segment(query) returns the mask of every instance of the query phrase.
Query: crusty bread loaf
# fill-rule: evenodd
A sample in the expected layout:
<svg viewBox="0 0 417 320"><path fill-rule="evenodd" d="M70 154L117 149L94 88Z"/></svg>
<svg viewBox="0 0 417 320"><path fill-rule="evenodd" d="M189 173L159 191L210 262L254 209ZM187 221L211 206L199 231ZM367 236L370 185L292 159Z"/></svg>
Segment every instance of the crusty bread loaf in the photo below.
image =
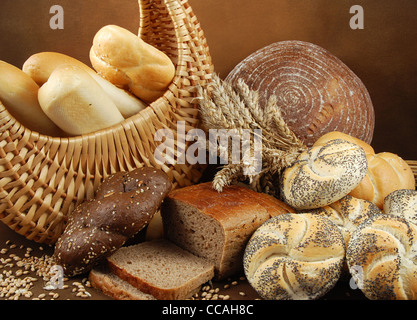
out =
<svg viewBox="0 0 417 320"><path fill-rule="evenodd" d="M30 130L52 136L63 136L64 134L51 119L50 120L40 107L38 100L38 94L39 86L31 78L18 68L4 61L0 61L0 101L6 108L14 118Z"/></svg>
<svg viewBox="0 0 417 320"><path fill-rule="evenodd" d="M347 262L353 278L358 286L369 300L417 300L417 264L415 258L417 255L417 227L404 218L393 216L394 215L381 214L370 218L360 225L360 227L353 233L348 245L346 253Z"/></svg>
<svg viewBox="0 0 417 320"><path fill-rule="evenodd" d="M269 45L258 50L239 63L226 77L226 81L235 86L240 78L252 89L259 92L261 106L267 105L266 101L274 94L277 98L277 104L282 110L283 119L293 132L310 147L322 135L331 131L342 131L371 144L374 130L375 114L369 93L361 80L339 59L323 48L311 43L300 41L281 41Z"/></svg>
<svg viewBox="0 0 417 320"><path fill-rule="evenodd" d="M55 69L63 65L73 65L82 69L88 73L102 88L106 94L113 102L119 110L122 115L127 118L137 113L146 107L146 104L141 101L136 97L130 94L126 91L116 86L99 75L91 68L77 59L61 53L53 52L41 52L33 55L28 58L23 65L22 70L32 78L40 86L47 82L50 76Z"/></svg>
<svg viewBox="0 0 417 320"><path fill-rule="evenodd" d="M161 51L143 41L140 37L121 27L113 25L108 25L100 29L96 34L93 40L93 44L90 51L90 60L95 70L106 79L118 86L129 89L135 95L144 101L150 103L163 95L171 82L175 74L175 67L169 57Z"/></svg>
<svg viewBox="0 0 417 320"><path fill-rule="evenodd" d="M156 300L152 295L144 293L133 286L116 275L108 271L106 265L104 265L93 269L89 273L89 280L92 286L97 289L102 291L103 293L116 300Z"/></svg>
<svg viewBox="0 0 417 320"><path fill-rule="evenodd" d="M402 217L417 225L417 191L409 189L399 189L391 193L385 198L384 203L383 209L384 213Z"/></svg>
<svg viewBox="0 0 417 320"><path fill-rule="evenodd" d="M319 208L330 204L339 200L353 190L361 181L365 175L367 170L367 163L365 153L363 149L357 145L342 139L329 140L325 145L315 145L301 154L293 165L285 169L282 175L281 190L281 194L284 201L291 206L298 210Z"/></svg>
<svg viewBox="0 0 417 320"><path fill-rule="evenodd" d="M334 287L340 276L345 255L345 249L343 237L336 225L327 218L319 215L304 213L279 215L268 220L257 229L251 238L246 248L243 261L245 274L250 284L264 299L273 300L308 300L317 299L321 297Z"/></svg>
<svg viewBox="0 0 417 320"><path fill-rule="evenodd" d="M382 209L385 197L392 192L399 189L415 189L415 177L409 165L398 155L388 152L375 153L374 149L368 144L363 141L340 132L331 132L318 139L315 144L323 144L335 138L343 139L354 143L362 147L366 153L368 168L367 172L365 176L358 186L353 189L350 193L352 196L370 201Z"/></svg>
<svg viewBox="0 0 417 320"><path fill-rule="evenodd" d="M85 201L76 207L74 211L70 213L67 224L63 233L58 239L55 246L54 255L57 264L62 266L66 275L71 276L87 272L123 245L131 238L145 227L159 208L163 200L171 189L172 185L171 180L163 171L148 167L141 167L128 172L118 172L106 178L99 187L94 198Z"/></svg>
<svg viewBox="0 0 417 320"><path fill-rule="evenodd" d="M227 187L220 193L212 188L212 184L208 182L178 189L171 192L166 198L161 208L164 230L166 238L194 254L207 259L215 264L216 279L222 279L242 271L243 267L242 262L243 253L247 242L258 226L273 216L295 211L279 200L265 194L255 192L245 187L236 185Z"/></svg>
<svg viewBox="0 0 417 320"><path fill-rule="evenodd" d="M212 279L214 275L214 265L205 259L200 258L180 248L169 241L163 239L159 239L121 248L107 258L109 268L115 274L143 292L151 295L160 300L179 300L188 298L200 290L201 285Z"/></svg>
<svg viewBox="0 0 417 320"><path fill-rule="evenodd" d="M72 65L63 65L58 67L53 71L48 80L39 90L38 95L38 99L42 109L48 117L54 121L62 130L71 135L79 135L86 134L103 129L108 128L125 120L114 103L108 97L101 87L97 83L87 72L80 68Z"/></svg>
<svg viewBox="0 0 417 320"><path fill-rule="evenodd" d="M374 204L366 200L355 198L347 194L345 197L327 206L309 211L309 213L317 214L329 218L341 231L345 241L346 246L347 245L352 234L359 226L363 222L374 215L378 214L382 214L382 211Z"/></svg>

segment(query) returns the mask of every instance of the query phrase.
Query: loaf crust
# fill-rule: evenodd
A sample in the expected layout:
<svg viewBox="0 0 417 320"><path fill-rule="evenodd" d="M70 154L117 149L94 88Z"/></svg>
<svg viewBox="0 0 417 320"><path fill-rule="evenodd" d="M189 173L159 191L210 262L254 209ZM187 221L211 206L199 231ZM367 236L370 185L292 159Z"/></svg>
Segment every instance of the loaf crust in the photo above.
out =
<svg viewBox="0 0 417 320"><path fill-rule="evenodd" d="M383 209L384 213L402 217L417 225L417 191L409 189L400 189L391 193L385 198L384 203Z"/></svg>
<svg viewBox="0 0 417 320"><path fill-rule="evenodd" d="M120 248L123 244L146 226L160 206L163 200L171 189L172 185L170 180L164 172L148 167L144 167L127 172L118 172L105 179L96 192L96 197L80 204L69 216L68 222L63 233L58 239L55 246L54 255L57 264L62 266L66 275L71 276L87 272L108 256Z"/></svg>
<svg viewBox="0 0 417 320"><path fill-rule="evenodd" d="M165 236L176 244L198 256L208 259L215 264L215 279L224 279L243 270L242 259L245 246L253 232L264 222L273 216L294 211L291 207L279 200L263 193L258 193L243 186L228 186L220 193L212 188L212 184L207 182L175 190L168 195L162 206L161 213L163 221Z"/></svg>
<svg viewBox="0 0 417 320"><path fill-rule="evenodd" d="M273 300L310 300L320 298L334 286L340 277L345 254L345 248L342 234L335 224L325 217L308 213L286 214L271 218L259 227L251 238L245 250L244 260L243 258L245 274L250 284L264 299Z"/></svg>
<svg viewBox="0 0 417 320"><path fill-rule="evenodd" d="M267 105L266 102L272 95L276 95L278 101L277 105L281 107L283 118L292 131L310 147L319 137L328 132L335 131L341 131L360 139L368 143L372 141L375 119L375 113L370 96L363 82L339 59L325 49L311 43L300 41L281 41L262 48L252 54L237 65L225 79L233 85L236 85L239 79L243 79L250 89L259 91L260 105Z"/></svg>

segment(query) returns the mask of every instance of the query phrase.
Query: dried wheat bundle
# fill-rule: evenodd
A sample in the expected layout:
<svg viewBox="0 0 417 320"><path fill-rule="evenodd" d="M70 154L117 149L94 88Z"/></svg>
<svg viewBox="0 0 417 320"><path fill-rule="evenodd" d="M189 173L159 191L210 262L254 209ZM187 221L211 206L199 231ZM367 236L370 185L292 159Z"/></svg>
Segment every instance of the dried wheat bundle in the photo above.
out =
<svg viewBox="0 0 417 320"><path fill-rule="evenodd" d="M207 131L211 129L222 130L233 130L243 137L245 132L250 132L250 144L246 151L250 156L241 151L240 157L241 161L236 164L236 156L233 152L231 143L227 144L227 159L222 159L226 164L215 176L213 180L213 188L221 192L223 187L239 181L248 182L252 188L258 191L276 195L279 176L283 169L291 165L296 159L300 153L307 149L306 145L291 131L281 116L281 109L277 104L277 100L274 95L266 102L266 106L261 106L258 92L249 89L241 78L234 87L221 79L217 74L213 74L211 82L207 87L198 89L198 94L202 127ZM218 145L218 155L224 154L225 145ZM254 141L257 139L261 141L261 148L257 147ZM253 170L260 166L261 170Z"/></svg>

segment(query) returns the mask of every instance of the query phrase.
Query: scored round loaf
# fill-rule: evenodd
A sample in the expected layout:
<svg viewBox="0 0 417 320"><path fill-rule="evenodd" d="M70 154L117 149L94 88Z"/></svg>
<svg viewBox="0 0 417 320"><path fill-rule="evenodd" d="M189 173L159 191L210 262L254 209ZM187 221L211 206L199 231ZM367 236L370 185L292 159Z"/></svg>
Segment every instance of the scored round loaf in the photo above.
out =
<svg viewBox="0 0 417 320"><path fill-rule="evenodd" d="M384 199L392 192L399 189L415 189L415 178L413 172L408 164L399 155L388 152L375 153L374 149L368 144L361 140L340 132L330 132L319 138L314 145L322 145L333 139L343 139L354 143L362 147L366 154L368 166L367 172L365 176L358 186L353 189L349 194L355 197L370 201L382 209L384 204Z"/></svg>
<svg viewBox="0 0 417 320"><path fill-rule="evenodd" d="M364 150L356 144L340 139L336 139L327 142L326 144L312 147L302 153L293 165L285 169L282 175L280 187L283 200L289 205L298 210L311 209L316 209L330 204L341 199L355 188L361 181L365 175L367 170L367 163Z"/></svg>
<svg viewBox="0 0 417 320"><path fill-rule="evenodd" d="M346 257L348 266L353 278L358 286L368 299L375 300L413 300L417 299L417 262L415 258L417 254L417 227L406 219L392 215L383 214L373 216L360 225L360 227L353 233L348 245L346 252Z"/></svg>
<svg viewBox="0 0 417 320"><path fill-rule="evenodd" d="M309 211L309 213L317 214L329 218L334 224L338 226L341 231L345 241L346 246L347 245L353 232L359 227L359 225L369 218L377 214L382 214L382 211L374 204L366 200L355 198L347 194L345 197L327 206Z"/></svg>
<svg viewBox="0 0 417 320"><path fill-rule="evenodd" d="M250 284L262 298L270 300L308 300L317 299L321 297L334 287L341 274L345 253L345 248L342 234L335 224L325 217L308 213L298 214L289 213L273 217L260 226L252 236L246 247L243 261L245 274Z"/></svg>
<svg viewBox="0 0 417 320"><path fill-rule="evenodd" d="M63 233L58 239L55 246L54 257L57 264L62 266L67 277L87 272L122 246L129 239L146 227L172 187L171 179L162 171L149 167L143 167L127 172L118 172L106 178L99 187L94 198L86 201L77 206L69 216L67 224Z"/></svg>
<svg viewBox="0 0 417 320"><path fill-rule="evenodd" d="M260 98L260 105L266 105L266 101L273 95L277 96L278 105L282 110L282 115L289 128L310 147L321 135L331 131L341 131L363 140L368 143L372 141L375 119L374 108L369 93L361 80L339 59L323 48L311 43L300 41L280 41L272 44L258 50L239 63L229 74L226 78L227 82L236 85L239 79L243 79L250 89L258 91Z"/></svg>
<svg viewBox="0 0 417 320"><path fill-rule="evenodd" d="M417 225L417 191L409 189L401 189L395 191L391 193L385 198L383 207L384 213L402 217Z"/></svg>

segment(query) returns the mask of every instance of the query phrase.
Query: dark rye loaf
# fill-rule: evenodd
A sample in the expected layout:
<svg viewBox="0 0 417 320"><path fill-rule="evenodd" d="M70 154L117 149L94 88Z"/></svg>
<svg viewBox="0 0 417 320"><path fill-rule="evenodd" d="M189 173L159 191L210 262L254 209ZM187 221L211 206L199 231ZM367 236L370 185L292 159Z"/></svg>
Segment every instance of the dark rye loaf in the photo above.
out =
<svg viewBox="0 0 417 320"><path fill-rule="evenodd" d="M200 257L205 258L214 263L215 267L215 279L219 280L242 271L243 267L242 260L245 247L252 233L264 222L273 216L294 211L291 207L279 200L263 193L258 193L242 186L228 186L220 193L213 189L211 183L202 183L172 191L166 198L161 208L165 237L181 247Z"/></svg>
<svg viewBox="0 0 417 320"><path fill-rule="evenodd" d="M54 254L55 262L62 266L67 277L87 272L104 259L122 246L129 239L145 227L150 221L172 187L169 177L162 171L149 167L144 167L127 172L119 172L106 178L99 187L94 198L81 203L70 215L66 228L56 244Z"/></svg>

